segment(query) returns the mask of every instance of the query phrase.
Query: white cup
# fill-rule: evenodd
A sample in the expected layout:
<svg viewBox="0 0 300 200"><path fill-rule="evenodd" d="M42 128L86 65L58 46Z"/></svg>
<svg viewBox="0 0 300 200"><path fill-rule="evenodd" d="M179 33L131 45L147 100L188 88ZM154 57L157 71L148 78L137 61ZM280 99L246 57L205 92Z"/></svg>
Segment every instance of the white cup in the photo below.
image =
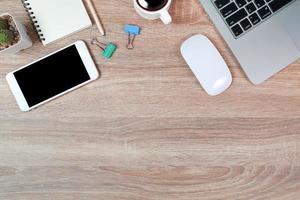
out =
<svg viewBox="0 0 300 200"><path fill-rule="evenodd" d="M168 12L172 2L172 0L168 0L165 6L158 10L152 11L147 10L139 5L138 0L133 0L135 9L138 14L146 19L153 20L157 19L161 19L164 24L169 24L172 22L172 18Z"/></svg>

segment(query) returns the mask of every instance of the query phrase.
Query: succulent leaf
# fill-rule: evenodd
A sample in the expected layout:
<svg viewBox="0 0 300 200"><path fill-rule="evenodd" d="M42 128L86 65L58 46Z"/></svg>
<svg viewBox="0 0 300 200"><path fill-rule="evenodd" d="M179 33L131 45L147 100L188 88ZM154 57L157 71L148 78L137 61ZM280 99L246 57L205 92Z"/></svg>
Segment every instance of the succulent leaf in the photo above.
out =
<svg viewBox="0 0 300 200"><path fill-rule="evenodd" d="M0 44L8 45L12 43L14 39L14 35L12 31L8 30L0 30Z"/></svg>

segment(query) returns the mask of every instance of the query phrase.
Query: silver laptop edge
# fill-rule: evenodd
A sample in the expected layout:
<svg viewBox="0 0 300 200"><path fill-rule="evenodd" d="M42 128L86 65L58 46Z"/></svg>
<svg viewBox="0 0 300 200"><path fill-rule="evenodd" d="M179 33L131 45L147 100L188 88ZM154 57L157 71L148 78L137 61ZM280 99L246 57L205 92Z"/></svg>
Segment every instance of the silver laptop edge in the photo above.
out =
<svg viewBox="0 0 300 200"><path fill-rule="evenodd" d="M300 26L298 25L300 20L300 0L295 1L256 27L237 38L234 36L215 6L212 0L200 0L201 3L211 20L225 40L240 64L250 81L254 84L259 84L284 68L296 60L300 57Z"/></svg>

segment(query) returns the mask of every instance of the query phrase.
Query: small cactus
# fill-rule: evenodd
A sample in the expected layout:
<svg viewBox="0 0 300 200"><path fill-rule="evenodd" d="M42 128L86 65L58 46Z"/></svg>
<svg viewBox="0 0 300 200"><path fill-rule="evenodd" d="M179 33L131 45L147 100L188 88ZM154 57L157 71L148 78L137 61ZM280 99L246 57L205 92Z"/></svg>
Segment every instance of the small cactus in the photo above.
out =
<svg viewBox="0 0 300 200"><path fill-rule="evenodd" d="M12 31L8 30L0 30L0 44L7 45L8 45L12 43L14 39L14 35Z"/></svg>
<svg viewBox="0 0 300 200"><path fill-rule="evenodd" d="M9 27L8 20L2 17L0 17L0 30L5 30L9 29Z"/></svg>

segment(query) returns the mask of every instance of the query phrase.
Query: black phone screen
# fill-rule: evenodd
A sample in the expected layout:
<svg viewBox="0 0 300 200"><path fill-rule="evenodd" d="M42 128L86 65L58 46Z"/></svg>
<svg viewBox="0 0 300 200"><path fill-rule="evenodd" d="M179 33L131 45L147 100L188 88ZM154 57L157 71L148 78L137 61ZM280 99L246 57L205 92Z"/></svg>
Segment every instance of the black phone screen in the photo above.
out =
<svg viewBox="0 0 300 200"><path fill-rule="evenodd" d="M75 45L73 45L29 66L20 70L15 72L14 75L25 98L30 108L48 99L60 94L91 79L87 71L79 54Z"/></svg>

